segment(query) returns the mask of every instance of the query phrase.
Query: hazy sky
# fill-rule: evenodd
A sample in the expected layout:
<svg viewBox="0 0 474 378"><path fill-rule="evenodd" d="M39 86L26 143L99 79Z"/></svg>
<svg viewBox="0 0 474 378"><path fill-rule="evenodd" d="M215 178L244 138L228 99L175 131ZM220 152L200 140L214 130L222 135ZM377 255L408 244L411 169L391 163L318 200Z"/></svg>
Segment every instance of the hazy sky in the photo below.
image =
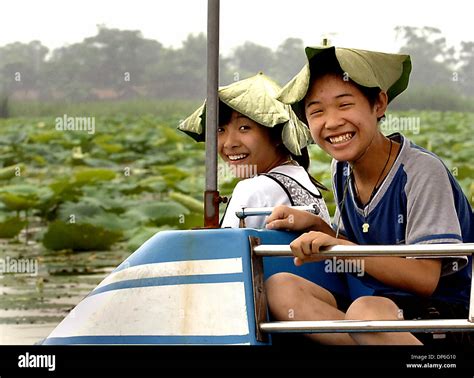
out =
<svg viewBox="0 0 474 378"><path fill-rule="evenodd" d="M397 51L401 43L396 37L393 27L400 25L439 27L450 43L457 45L461 40L474 41L474 28L472 24L474 2L470 0L446 0L442 1L404 0L389 1L373 0L221 0L221 52L226 54L234 47L248 40L260 44L274 48L288 37L302 38L306 45L319 44L324 36L329 36L333 45L372 49L390 52ZM141 30L146 38L156 39L166 46L179 46L189 33L206 32L207 0L9 0L4 0L1 7L0 28L0 46L15 41L27 42L37 39L50 48L82 41L86 37L95 35L98 23L113 28Z"/></svg>

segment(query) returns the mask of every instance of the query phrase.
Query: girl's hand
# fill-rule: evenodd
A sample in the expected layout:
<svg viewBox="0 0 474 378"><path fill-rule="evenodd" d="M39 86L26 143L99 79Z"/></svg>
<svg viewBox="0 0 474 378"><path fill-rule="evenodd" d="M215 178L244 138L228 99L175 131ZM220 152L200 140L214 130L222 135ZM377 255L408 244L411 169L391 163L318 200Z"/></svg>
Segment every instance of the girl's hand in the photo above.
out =
<svg viewBox="0 0 474 378"><path fill-rule="evenodd" d="M325 223L320 217L306 211L293 209L285 205L281 205L274 208L273 212L268 217L266 221L267 225L266 226L267 229L277 229L291 231L304 231L313 229L321 223Z"/></svg>
<svg viewBox="0 0 474 378"><path fill-rule="evenodd" d="M279 229L289 231L301 231L305 232L310 231L320 231L330 235L335 236L335 232L321 217L306 211L297 210L284 205L281 205L274 208L273 212L268 217L266 221L267 225L266 226L267 229Z"/></svg>
<svg viewBox="0 0 474 378"><path fill-rule="evenodd" d="M320 254L320 250L338 244L347 244L347 242L329 235L322 232L312 231L302 235L289 244L292 252L295 257L294 262L297 267L308 262L315 262L324 260L327 258Z"/></svg>

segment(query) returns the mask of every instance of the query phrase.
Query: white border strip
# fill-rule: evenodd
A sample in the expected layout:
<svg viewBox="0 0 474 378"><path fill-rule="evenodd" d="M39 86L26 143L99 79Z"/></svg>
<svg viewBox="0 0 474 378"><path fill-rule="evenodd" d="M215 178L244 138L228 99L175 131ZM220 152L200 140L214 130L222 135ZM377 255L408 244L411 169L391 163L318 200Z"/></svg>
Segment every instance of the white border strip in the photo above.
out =
<svg viewBox="0 0 474 378"><path fill-rule="evenodd" d="M97 287L96 289L106 285L122 281L137 279L161 277L168 277L194 275L220 274L239 273L243 273L242 258L215 259L201 260L177 261L147 264L130 267L111 274L104 279Z"/></svg>
<svg viewBox="0 0 474 378"><path fill-rule="evenodd" d="M60 324L48 337L55 337L134 335L167 336L204 336L247 335L249 331L245 287L243 282L158 286L131 288L124 290L109 291L85 298Z"/></svg>

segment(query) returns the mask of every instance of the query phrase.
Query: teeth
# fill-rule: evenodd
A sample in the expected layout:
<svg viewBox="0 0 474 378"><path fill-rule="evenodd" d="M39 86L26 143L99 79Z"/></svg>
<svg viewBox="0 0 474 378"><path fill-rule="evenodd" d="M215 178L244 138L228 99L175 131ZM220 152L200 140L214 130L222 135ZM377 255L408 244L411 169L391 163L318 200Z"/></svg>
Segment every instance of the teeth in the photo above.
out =
<svg viewBox="0 0 474 378"><path fill-rule="evenodd" d="M332 144L336 144L345 142L351 139L352 139L353 135L352 133L346 133L346 134L335 137L330 137L329 139Z"/></svg>
<svg viewBox="0 0 474 378"><path fill-rule="evenodd" d="M234 161L243 159L249 155L245 154L240 154L238 155L228 155L229 160Z"/></svg>

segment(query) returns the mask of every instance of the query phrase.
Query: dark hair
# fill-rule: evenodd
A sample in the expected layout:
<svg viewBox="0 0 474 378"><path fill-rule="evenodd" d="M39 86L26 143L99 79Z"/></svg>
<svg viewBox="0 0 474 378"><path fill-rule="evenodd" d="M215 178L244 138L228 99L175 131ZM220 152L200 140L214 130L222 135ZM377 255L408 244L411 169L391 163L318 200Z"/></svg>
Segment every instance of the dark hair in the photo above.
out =
<svg viewBox="0 0 474 378"><path fill-rule="evenodd" d="M219 102L219 119L218 126L222 126L226 125L230 122L232 114L234 110L226 104L220 101Z"/></svg>
<svg viewBox="0 0 474 378"><path fill-rule="evenodd" d="M343 71L333 51L329 50L320 52L317 56L317 59L310 59L310 83L309 87L311 87L316 80L326 75L336 75L342 77L344 81L348 81L358 89L368 101L372 108L375 104L382 89L378 87L366 87L357 83L350 78L347 73ZM304 110L304 98L300 105L299 110L300 116L306 124L307 122ZM377 120L379 121L385 116L382 116Z"/></svg>

